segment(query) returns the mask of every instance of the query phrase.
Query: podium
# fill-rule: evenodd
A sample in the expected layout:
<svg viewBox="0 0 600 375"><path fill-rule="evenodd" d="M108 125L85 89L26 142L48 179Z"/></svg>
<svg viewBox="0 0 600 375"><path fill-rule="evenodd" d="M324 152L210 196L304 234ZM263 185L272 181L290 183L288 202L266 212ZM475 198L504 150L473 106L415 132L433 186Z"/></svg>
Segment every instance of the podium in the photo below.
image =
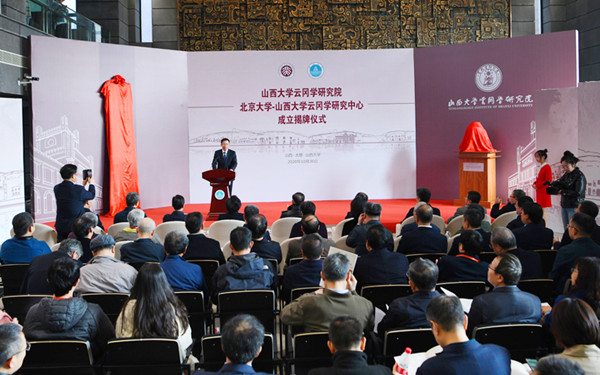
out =
<svg viewBox="0 0 600 375"><path fill-rule="evenodd" d="M500 157L496 152L459 152L459 193L461 198L453 200L455 205L463 206L468 192L472 190L477 191L481 194L481 199L480 203L483 207L490 208L494 203L496 196L496 159Z"/></svg>
<svg viewBox="0 0 600 375"><path fill-rule="evenodd" d="M236 175L234 171L223 169L215 169L211 170L208 170L202 173L202 178L209 181L212 188L212 195L210 208L208 218L205 220L213 221L217 219L219 215L227 212L225 202L229 197L229 188L230 181L234 179Z"/></svg>

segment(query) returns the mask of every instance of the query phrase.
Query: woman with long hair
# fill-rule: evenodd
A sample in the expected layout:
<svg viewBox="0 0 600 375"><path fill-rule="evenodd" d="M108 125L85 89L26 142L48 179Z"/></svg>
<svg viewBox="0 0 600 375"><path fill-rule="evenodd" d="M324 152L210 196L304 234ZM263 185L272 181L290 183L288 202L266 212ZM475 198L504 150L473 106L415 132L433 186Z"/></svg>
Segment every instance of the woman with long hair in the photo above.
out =
<svg viewBox="0 0 600 375"><path fill-rule="evenodd" d="M583 300L574 298L565 298L555 306L554 317L554 323L550 329L559 347L564 348L564 350L560 355L579 364L583 369L587 375L600 375L600 347L600 327L598 319L591 307Z"/></svg>
<svg viewBox="0 0 600 375"><path fill-rule="evenodd" d="M182 355L182 360L186 358L187 349L192 345L192 332L187 316L187 311L184 305L174 294L161 267L155 263L146 263L139 272L129 298L125 303L116 322L116 337L169 337L176 338L179 342Z"/></svg>
<svg viewBox="0 0 600 375"><path fill-rule="evenodd" d="M536 191L536 203L540 204L544 208L551 207L551 197L546 191L547 186L543 184L552 181L552 174L551 167L547 163L548 150L544 149L542 150L538 150L535 154L535 160L540 164L540 168L536 179L534 183L533 182L533 187Z"/></svg>
<svg viewBox="0 0 600 375"><path fill-rule="evenodd" d="M567 294L558 296L555 302L555 306L561 301L566 298L577 298L586 302L592 309L596 315L600 316L600 259L595 257L580 257L575 262L571 274L571 284ZM543 306L542 308L544 313L548 313L544 319L546 325L551 327L551 321L553 318L553 310Z"/></svg>
<svg viewBox="0 0 600 375"><path fill-rule="evenodd" d="M558 180L559 184L559 193L561 196L561 211L563 224L566 229L579 204L585 200L587 184L586 178L576 165L579 160L574 154L569 151L565 151L561 160L561 164L566 173Z"/></svg>

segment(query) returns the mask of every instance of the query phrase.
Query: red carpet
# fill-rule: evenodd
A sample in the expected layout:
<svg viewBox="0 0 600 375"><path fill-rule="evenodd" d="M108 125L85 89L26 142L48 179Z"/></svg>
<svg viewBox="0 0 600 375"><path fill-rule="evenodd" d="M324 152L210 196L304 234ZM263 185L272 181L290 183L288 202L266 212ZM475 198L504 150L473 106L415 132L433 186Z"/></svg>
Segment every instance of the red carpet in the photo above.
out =
<svg viewBox="0 0 600 375"><path fill-rule="evenodd" d="M390 231L395 232L395 225L401 222L410 208L416 204L414 199L401 199L396 200L372 200L382 205L382 212L381 221ZM316 216L324 223L332 226L344 219L350 208L350 201L314 201L317 207ZM277 202L257 203L249 202L244 203L240 212L243 212L243 207L249 204L254 204L259 207L261 213L266 216L269 225L280 217L281 211L285 210L290 203L288 202ZM432 200L431 204L435 207L440 209L442 216L446 219L454 214L457 207L453 205L451 201ZM162 218L165 214L173 212L171 206L144 210L149 218L150 217L158 224L162 222ZM184 210L187 213L196 211L200 211L205 217L208 213L210 204L186 204ZM113 222L113 216L100 216L104 226L107 229ZM208 221L205 228L211 223ZM47 225L53 225L53 222Z"/></svg>

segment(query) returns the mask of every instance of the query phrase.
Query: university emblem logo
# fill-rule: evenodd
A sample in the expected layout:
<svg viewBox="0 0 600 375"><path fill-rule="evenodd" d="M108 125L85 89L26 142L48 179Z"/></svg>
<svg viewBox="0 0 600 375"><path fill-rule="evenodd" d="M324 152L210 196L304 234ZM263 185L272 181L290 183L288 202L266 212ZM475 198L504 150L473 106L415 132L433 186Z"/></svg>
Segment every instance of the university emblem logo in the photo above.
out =
<svg viewBox="0 0 600 375"><path fill-rule="evenodd" d="M319 63L313 63L309 65L308 69L308 73L310 77L316 79L320 78L323 74L323 68L321 64Z"/></svg>
<svg viewBox="0 0 600 375"><path fill-rule="evenodd" d="M294 74L294 69L292 65L290 64L282 64L279 69L279 74L282 78L287 79L291 78Z"/></svg>
<svg viewBox="0 0 600 375"><path fill-rule="evenodd" d="M497 89L501 85L502 81L502 72L496 65L492 64L485 64L477 69L475 76L475 82L478 88L482 91L487 92L491 92Z"/></svg>
<svg viewBox="0 0 600 375"><path fill-rule="evenodd" d="M219 200L222 200L225 196L225 194L223 190L217 190L215 193L215 198Z"/></svg>

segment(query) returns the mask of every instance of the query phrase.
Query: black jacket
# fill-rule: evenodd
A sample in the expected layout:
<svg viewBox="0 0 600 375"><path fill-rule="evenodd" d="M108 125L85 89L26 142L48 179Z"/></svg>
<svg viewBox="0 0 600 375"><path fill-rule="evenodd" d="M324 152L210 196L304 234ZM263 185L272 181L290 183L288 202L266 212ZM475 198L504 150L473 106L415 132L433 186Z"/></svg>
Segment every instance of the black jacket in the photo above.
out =
<svg viewBox="0 0 600 375"><path fill-rule="evenodd" d="M45 340L68 339L89 341L95 357L104 351L108 340L115 337L114 327L107 316L97 304L87 303L81 296L68 299L61 299L45 298L30 308L24 323L24 334L28 340Z"/></svg>
<svg viewBox="0 0 600 375"><path fill-rule="evenodd" d="M574 171L565 173L559 180L563 185L561 189L561 208L576 208L585 198L587 183L586 179L583 173L576 167Z"/></svg>
<svg viewBox="0 0 600 375"><path fill-rule="evenodd" d="M335 375L339 374L350 375L357 375L370 374L374 375L381 374L392 374L390 369L382 365L367 365L367 355L360 351L348 351L344 350L333 353L333 366L313 369L309 371L308 375Z"/></svg>
<svg viewBox="0 0 600 375"><path fill-rule="evenodd" d="M65 238L71 230L72 225L74 221L85 213L84 207L84 203L89 200L94 199L95 195L95 186L91 183L87 191L82 185L77 185L70 181L66 181L66 180L54 186L54 191L57 209L55 227L58 232L64 234Z"/></svg>
<svg viewBox="0 0 600 375"><path fill-rule="evenodd" d="M185 260L200 259L209 259L218 260L221 265L225 263L225 259L219 243L218 241L207 237L203 234L188 234L189 243L186 251L183 257Z"/></svg>

